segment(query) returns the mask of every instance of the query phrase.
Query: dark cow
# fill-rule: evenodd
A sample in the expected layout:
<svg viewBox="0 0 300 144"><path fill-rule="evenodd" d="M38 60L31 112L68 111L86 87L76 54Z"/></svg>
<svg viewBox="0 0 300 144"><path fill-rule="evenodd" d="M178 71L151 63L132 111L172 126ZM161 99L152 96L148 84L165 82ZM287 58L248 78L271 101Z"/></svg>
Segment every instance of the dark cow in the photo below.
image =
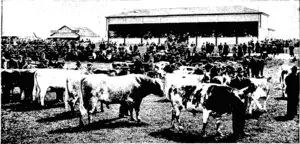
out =
<svg viewBox="0 0 300 144"><path fill-rule="evenodd" d="M185 109L186 110L194 113L199 112L203 112L203 125L201 135L205 135L205 131L208 121L210 115L217 119L217 134L222 135L220 130L221 118L222 115L228 113L232 113L233 131L234 135L244 134L244 129L245 117L244 119L245 111L245 107L243 101L247 94L253 91L253 86L240 90L235 90L230 87L222 85L216 84L200 84L197 86L189 86L177 87L173 86L170 88L168 93L170 96L173 109L172 112L172 120L171 125L177 129L183 127L176 127L175 123L180 123L179 117L181 110Z"/></svg>
<svg viewBox="0 0 300 144"><path fill-rule="evenodd" d="M91 115L94 111L99 100L100 101L106 103L119 103L128 106L131 116L130 115L131 120L134 120L133 115L133 109L135 109L136 115L136 120L140 122L139 112L141 103L143 98L150 94L152 94L160 96L164 96L163 87L161 80L157 79L153 79L147 76L139 74L129 74L129 75L110 77L93 75L87 76L81 80L81 94L79 97L79 109L81 114L80 121L80 125L84 124L82 118L88 117L88 123L92 122L91 121Z"/></svg>
<svg viewBox="0 0 300 144"><path fill-rule="evenodd" d="M30 98L33 90L34 82L34 76L35 70L25 70L15 69L12 69L8 70L2 70L1 73L2 91L3 91L2 98L3 101L6 102L10 100L10 95L11 95L13 90L15 87L19 87L21 96L20 100L24 100Z"/></svg>

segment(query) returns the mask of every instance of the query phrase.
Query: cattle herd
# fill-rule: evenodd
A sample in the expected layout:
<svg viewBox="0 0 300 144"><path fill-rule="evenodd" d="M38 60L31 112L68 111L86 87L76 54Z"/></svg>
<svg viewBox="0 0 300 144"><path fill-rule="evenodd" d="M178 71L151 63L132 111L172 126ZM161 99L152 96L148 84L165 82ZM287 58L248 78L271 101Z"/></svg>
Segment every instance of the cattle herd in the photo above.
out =
<svg viewBox="0 0 300 144"><path fill-rule="evenodd" d="M7 103L13 100L29 101L39 104L40 108L48 104L45 101L48 92L56 92L56 97L57 101L63 101L67 112L69 109L73 112L78 109L80 113L79 127L83 127L88 123L92 123L92 114L96 113L99 105L102 112L104 103L109 109L109 104L120 104L120 109L119 116L122 117L129 114L131 120L139 122L141 121L139 114L141 102L143 98L151 94L166 98L172 104L172 116L171 125L176 129L183 129L180 125L180 114L183 110L195 113L201 112L203 115L203 126L201 134L205 135L205 129L207 125L209 116L211 116L217 120L217 134L223 135L220 129L222 115L227 113L232 114L233 128L233 134L239 136L244 134L245 114L251 114L255 111L261 113L267 111L267 102L269 98L269 92L272 87L271 83L272 77L265 78L263 72L265 61L264 59L253 57L249 57L239 61L213 62L200 63L194 67L182 66L175 70L168 70L171 66L168 62L162 61L155 63L158 75L154 76L143 74L128 73L120 75L111 75L102 71L95 72L94 74L87 74L80 70L58 69L2 69L1 73L2 87L2 93L1 95L2 103ZM282 67L280 78L283 90L285 87L284 78L289 72L290 67ZM11 94L15 86L20 88L21 97ZM286 96L284 89L281 95ZM134 119L133 109L136 116Z"/></svg>

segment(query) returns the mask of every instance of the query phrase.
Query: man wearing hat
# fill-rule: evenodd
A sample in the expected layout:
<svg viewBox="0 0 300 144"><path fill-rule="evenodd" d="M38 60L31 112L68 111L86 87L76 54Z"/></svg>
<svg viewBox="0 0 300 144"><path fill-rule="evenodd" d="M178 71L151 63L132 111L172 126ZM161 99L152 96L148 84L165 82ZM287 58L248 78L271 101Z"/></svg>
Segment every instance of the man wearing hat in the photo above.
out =
<svg viewBox="0 0 300 144"><path fill-rule="evenodd" d="M285 81L286 85L287 101L287 112L286 117L289 119L293 119L297 113L297 108L299 101L299 72L297 72L298 68L297 66L293 66L291 69L291 73L286 77Z"/></svg>
<svg viewBox="0 0 300 144"><path fill-rule="evenodd" d="M40 68L48 68L49 62L49 60L45 59L41 61L39 67Z"/></svg>
<svg viewBox="0 0 300 144"><path fill-rule="evenodd" d="M27 57L25 61L25 63L22 67L22 69L30 69L35 67L31 64L32 60L30 57Z"/></svg>
<svg viewBox="0 0 300 144"><path fill-rule="evenodd" d="M85 73L86 74L93 74L93 70L92 72L93 68L92 70L92 64L90 63L88 63L87 66Z"/></svg>

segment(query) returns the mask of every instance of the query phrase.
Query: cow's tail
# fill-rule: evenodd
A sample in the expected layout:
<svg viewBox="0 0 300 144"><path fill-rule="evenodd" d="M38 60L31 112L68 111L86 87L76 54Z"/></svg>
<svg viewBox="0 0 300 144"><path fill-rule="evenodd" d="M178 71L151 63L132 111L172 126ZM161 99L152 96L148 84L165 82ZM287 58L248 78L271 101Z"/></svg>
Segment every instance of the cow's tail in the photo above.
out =
<svg viewBox="0 0 300 144"><path fill-rule="evenodd" d="M70 95L69 91L70 93L69 86L69 78L66 78L66 85L65 92L66 90L64 98L65 108L67 111L68 107L68 102L70 99Z"/></svg>
<svg viewBox="0 0 300 144"><path fill-rule="evenodd" d="M40 94L40 89L38 81L38 72L35 72L34 77L34 84L32 94L32 100L35 101L36 101L36 98L39 98Z"/></svg>
<svg viewBox="0 0 300 144"><path fill-rule="evenodd" d="M79 103L79 110L82 117L88 116L87 107L86 108L87 102L87 100L86 102L84 96L83 91L84 93L83 86L83 82L85 79L86 78L82 78L80 81L80 86L78 95Z"/></svg>

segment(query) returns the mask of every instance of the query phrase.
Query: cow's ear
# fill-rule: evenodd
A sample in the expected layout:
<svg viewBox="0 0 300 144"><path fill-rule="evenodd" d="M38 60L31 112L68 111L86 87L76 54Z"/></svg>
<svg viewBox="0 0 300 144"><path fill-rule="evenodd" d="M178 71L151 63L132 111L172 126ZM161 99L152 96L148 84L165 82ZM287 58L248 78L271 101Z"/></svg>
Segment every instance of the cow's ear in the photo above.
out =
<svg viewBox="0 0 300 144"><path fill-rule="evenodd" d="M272 77L271 76L267 78L267 82L271 82Z"/></svg>

